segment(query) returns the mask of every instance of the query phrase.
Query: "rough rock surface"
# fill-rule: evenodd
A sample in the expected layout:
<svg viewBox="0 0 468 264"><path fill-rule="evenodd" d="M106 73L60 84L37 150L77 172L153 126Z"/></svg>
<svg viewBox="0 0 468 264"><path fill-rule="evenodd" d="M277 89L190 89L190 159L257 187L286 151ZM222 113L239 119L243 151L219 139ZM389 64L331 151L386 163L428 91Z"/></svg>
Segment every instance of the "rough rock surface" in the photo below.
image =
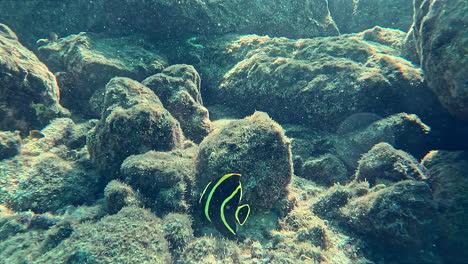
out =
<svg viewBox="0 0 468 264"><path fill-rule="evenodd" d="M337 132L337 136L334 145L336 153L346 164L352 168L356 168L359 159L376 144L381 142L385 142L397 148L405 151L420 159L430 150L434 143L434 137L430 127L421 121L418 116L413 114L401 113L382 118L376 115L368 113L360 113L351 116L341 123Z"/></svg>
<svg viewBox="0 0 468 264"><path fill-rule="evenodd" d="M4 24L0 24L0 130L20 130L23 134L27 134L28 130L42 128L50 120L58 116L69 115L68 111L59 104L60 91L55 77L41 61L29 50L20 43L15 33Z"/></svg>
<svg viewBox="0 0 468 264"><path fill-rule="evenodd" d="M114 173L118 172L120 166L124 159L131 155L144 153L150 150L158 150L167 151L182 145L183 139L183 135L179 124L163 106L160 100L150 89L135 81L127 78L115 77L106 86L105 98L101 118L95 129L88 133L87 144L91 160L106 178L115 178Z"/></svg>
<svg viewBox="0 0 468 264"><path fill-rule="evenodd" d="M278 0L272 5L270 1L218 0L184 1L179 2L156 0L136 3L128 0L117 0L119 1L108 2L105 7L107 11L112 14L112 18L120 17L118 26L129 25L137 29L165 36L176 36L182 32L193 32L193 34L210 35L233 32L244 34L253 34L289 37L293 38L338 35L338 30L330 16L326 0L300 0L296 1Z"/></svg>
<svg viewBox="0 0 468 264"><path fill-rule="evenodd" d="M201 79L198 73L193 66L187 65L172 65L160 73L147 78L141 83L153 90L160 99L166 108L180 123L185 136L199 144L203 139L211 130L208 110L203 105L200 89Z"/></svg>
<svg viewBox="0 0 468 264"><path fill-rule="evenodd" d="M126 77L139 81L153 74L160 72L167 64L165 60L155 52L154 48L140 36L116 37L110 37L82 32L78 34L69 36L47 44L38 48L38 55L45 64L56 74L58 82L62 90L61 96L64 105L78 112L98 116L106 83L115 76ZM88 101L94 93L96 93L93 104L93 112L87 110Z"/></svg>
<svg viewBox="0 0 468 264"><path fill-rule="evenodd" d="M117 180L111 180L106 186L104 190L104 196L109 214L114 214L118 212L123 208L129 206L138 206L136 207L142 206L141 197L140 199L139 193L134 191L130 186L121 182Z"/></svg>
<svg viewBox="0 0 468 264"><path fill-rule="evenodd" d="M416 159L404 151L394 149L389 143L378 143L369 152L365 153L359 161L357 172L356 170L355 181L367 181L371 187L382 184L385 185L389 185L404 180L422 180L426 179L424 168L420 166Z"/></svg>
<svg viewBox="0 0 468 264"><path fill-rule="evenodd" d="M188 243L194 239L194 236L192 226L192 220L190 216L186 214L172 213L166 215L163 219L163 229L165 233L166 238L170 245L170 249L174 251L175 250L182 251L188 244Z"/></svg>
<svg viewBox="0 0 468 264"><path fill-rule="evenodd" d="M103 19L103 6L104 0L86 1L77 0L77 1L4 1L0 1L0 8L2 11L0 15L0 20L14 29L21 40L25 42L24 45L31 49L36 48L36 40L43 38L48 38L52 31L60 37L83 31L91 31L95 32L104 30L104 26L101 22Z"/></svg>
<svg viewBox="0 0 468 264"><path fill-rule="evenodd" d="M277 202L285 197L287 193L286 187L292 178L292 160L289 142L283 133L283 129L264 112L256 112L251 116L238 120L232 121L209 134L201 143L196 162L199 185L204 187L209 181L228 173L239 173L243 175L242 180L245 200L253 206L257 206L270 208L275 206Z"/></svg>
<svg viewBox="0 0 468 264"><path fill-rule="evenodd" d="M187 245L185 249L179 257L175 262L177 264L199 264L206 263L207 259L211 263L239 263L239 259L240 251L236 243L232 241L222 239L213 237L200 237L195 239ZM224 250L217 250L221 248Z"/></svg>
<svg viewBox="0 0 468 264"><path fill-rule="evenodd" d="M437 245L439 251L447 263L463 263L468 257L468 253L466 250L468 243L466 239L468 235L466 224L468 220L468 213L466 209L468 206L468 179L467 175L468 169L468 153L464 151L451 152L447 151L432 151L422 160L422 165L427 168L428 181L431 187L436 207L439 213L437 216L439 237Z"/></svg>
<svg viewBox="0 0 468 264"><path fill-rule="evenodd" d="M149 211L138 207L126 207L117 214L105 217L97 222L89 222L78 225L71 236L51 250L37 259L37 263L126 263L132 264L141 263L167 264L172 263L172 258L169 252L168 243L165 238L160 219L156 217Z"/></svg>
<svg viewBox="0 0 468 264"><path fill-rule="evenodd" d="M310 180L320 185L331 186L336 183L344 184L348 183L352 179L348 173L346 168L344 164L340 159L335 156L331 154L326 154L321 156L309 159L305 161L302 166L300 176Z"/></svg>
<svg viewBox="0 0 468 264"><path fill-rule="evenodd" d="M235 0L220 0L178 1L155 0L136 2L128 0L107 1L101 0L88 1L84 0L56 3L47 1L0 1L0 9L5 11L0 14L0 19L22 33L20 37L26 39L31 46L37 39L46 37L51 31L63 36L82 31L122 33L127 33L133 31L142 31L160 38L175 37L190 37L194 35L212 35L233 32L277 36L286 36L295 38L334 35L338 35L338 30L329 13L326 0L302 0L298 1L278 0L273 4L266 0L253 1ZM31 17L35 18L35 23L31 25ZM193 35L187 36L190 31Z"/></svg>
<svg viewBox="0 0 468 264"><path fill-rule="evenodd" d="M431 248L434 240L434 234L433 230L434 224L433 218L434 210L431 190L427 183L420 181L406 180L395 184L387 188L384 188L352 200L341 210L346 220L347 224L351 227L353 231L364 236L369 241L380 241L373 246L379 247L390 252L397 249L401 252L416 252L420 250Z"/></svg>
<svg viewBox="0 0 468 264"><path fill-rule="evenodd" d="M20 152L21 148L22 140L19 131L12 132L8 131L0 131L0 160L13 157L14 156Z"/></svg>
<svg viewBox="0 0 468 264"><path fill-rule="evenodd" d="M82 204L94 200L97 187L97 174L90 167L83 145L73 145L78 148L71 148L74 132L78 127L68 118L56 119L48 126L41 131L43 138L27 140L23 145L21 154L7 160L0 161L0 200L4 202L12 209L18 211L24 211L31 210L37 213L57 210L66 205L73 205Z"/></svg>
<svg viewBox="0 0 468 264"><path fill-rule="evenodd" d="M402 0L394 0L392 1L384 0L327 0L331 15L336 23L341 33L359 32L377 26L385 27L407 31L412 22L412 1Z"/></svg>
<svg viewBox="0 0 468 264"><path fill-rule="evenodd" d="M213 76L214 82L221 81L219 86L214 85L209 94L212 100L231 106L245 114L250 114L255 110L266 111L274 118L280 121L307 123L319 128L335 129L346 117L359 112L368 112L384 116L404 111L417 114L433 110L434 101L429 90L423 85L421 70L413 66L410 62L399 57L400 49L404 36L404 32L376 27L361 33L332 37L294 40L253 36L244 36L225 44L225 53L229 55L227 60L237 61L236 65L223 76Z"/></svg>
<svg viewBox="0 0 468 264"><path fill-rule="evenodd" d="M468 6L464 0L447 0L443 1L429 0L415 1L416 6L413 24L412 39L418 53L421 65L425 73L425 79L428 85L434 92L437 96L439 100L452 114L461 119L468 120L468 88L466 75L468 77L468 58L466 55L466 48L468 45L468 38L466 35L466 25L468 22Z"/></svg>
<svg viewBox="0 0 468 264"><path fill-rule="evenodd" d="M168 152L162 152L150 151L143 154L130 156L123 161L120 172L124 181L137 190L145 197L147 207L152 209L159 215L163 215L169 212L186 212L193 198L194 178L195 172L193 158L198 149L194 146L184 149L178 149Z"/></svg>

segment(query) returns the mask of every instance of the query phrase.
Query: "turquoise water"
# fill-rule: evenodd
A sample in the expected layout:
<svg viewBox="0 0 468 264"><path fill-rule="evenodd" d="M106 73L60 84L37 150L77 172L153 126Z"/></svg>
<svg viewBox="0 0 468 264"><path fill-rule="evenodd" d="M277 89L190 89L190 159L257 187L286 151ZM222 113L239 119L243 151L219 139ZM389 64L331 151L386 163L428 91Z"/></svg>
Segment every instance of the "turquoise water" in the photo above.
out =
<svg viewBox="0 0 468 264"><path fill-rule="evenodd" d="M363 0L199 0L161 1L99 0L85 1L26 0L22 1L0 1L0 263L212 263L423 264L468 263L467 249L468 163L468 101L467 16L468 6L464 0L367 1Z"/></svg>

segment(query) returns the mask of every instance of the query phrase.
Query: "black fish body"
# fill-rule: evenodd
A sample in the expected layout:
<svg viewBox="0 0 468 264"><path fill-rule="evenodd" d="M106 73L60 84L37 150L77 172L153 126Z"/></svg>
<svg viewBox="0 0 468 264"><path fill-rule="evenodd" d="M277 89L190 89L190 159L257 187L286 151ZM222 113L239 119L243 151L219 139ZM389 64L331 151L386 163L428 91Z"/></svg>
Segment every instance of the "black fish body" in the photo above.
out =
<svg viewBox="0 0 468 264"><path fill-rule="evenodd" d="M241 174L227 174L207 184L199 200L203 214L215 227L218 231L229 238L234 238L237 233L237 223L243 225L248 217L250 211L250 207L247 204L239 205L242 198L242 186L240 180Z"/></svg>

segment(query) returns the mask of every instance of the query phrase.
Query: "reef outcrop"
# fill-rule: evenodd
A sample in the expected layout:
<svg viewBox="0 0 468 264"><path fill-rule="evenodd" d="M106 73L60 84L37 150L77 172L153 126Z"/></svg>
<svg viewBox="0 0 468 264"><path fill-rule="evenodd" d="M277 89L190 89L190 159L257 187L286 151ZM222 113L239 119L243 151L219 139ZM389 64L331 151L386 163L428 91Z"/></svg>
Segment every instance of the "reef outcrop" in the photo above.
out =
<svg viewBox="0 0 468 264"><path fill-rule="evenodd" d="M49 70L44 63L39 60L34 53L29 50L20 43L15 33L6 25L0 23L0 130L20 130L25 136L31 129L40 129L55 117L70 115L69 111L61 106L59 102L60 98L60 90L55 77Z"/></svg>
<svg viewBox="0 0 468 264"><path fill-rule="evenodd" d="M230 69L225 73L211 74L207 81L212 85L208 93L211 99L217 102L222 102L246 115L251 114L254 110L267 111L276 121L294 123L307 123L315 128L337 129L340 123L353 114L364 112L385 116L402 112L414 113L423 116L437 107L437 101L423 82L422 71L410 62L400 57L400 50L405 34L401 31L375 27L361 33L321 38L295 40L280 38L261 37L253 35L241 36L230 41L220 40L224 44L224 53L230 59L218 62L221 68Z"/></svg>
<svg viewBox="0 0 468 264"><path fill-rule="evenodd" d="M192 140L196 143L200 143L203 139L211 130L211 124L208 111L203 105L200 88L201 84L201 79L198 73L192 65L172 65L156 75L151 76L142 81L142 84L154 91L168 111L178 120L184 133L187 138Z"/></svg>
<svg viewBox="0 0 468 264"><path fill-rule="evenodd" d="M255 112L253 115L240 120L231 121L212 132L200 143L199 150L196 160L197 178L199 182L199 186L204 187L208 182L228 173L239 173L243 175L241 181L245 191L243 199L252 206L271 208L276 206L278 202L286 197L287 191L286 187L290 182L292 175L292 161L290 143L284 135L282 128L264 112Z"/></svg>
<svg viewBox="0 0 468 264"><path fill-rule="evenodd" d="M20 154L8 159L0 160L0 200L11 209L19 212L30 210L37 213L53 212L67 205L78 205L90 202L95 199L98 177L96 171L90 167L83 139L79 145L76 140L86 134L88 123L76 125L70 118L60 118L55 120L41 131L44 137L39 139L35 138L24 140Z"/></svg>
<svg viewBox="0 0 468 264"><path fill-rule="evenodd" d="M156 214L161 216L170 212L187 212L194 200L195 170L193 160L198 148L189 143L185 148L180 148L167 152L150 151L142 154L130 156L123 161L120 170L122 180L140 192L144 197L145 206L152 209Z"/></svg>
<svg viewBox="0 0 468 264"><path fill-rule="evenodd" d="M468 120L468 91L466 77L468 74L468 60L466 54L466 47L468 44L465 27L468 21L466 15L468 8L465 1L461 0L451 0L445 1L425 0L423 1L415 1L415 11L412 30L408 34L408 38L407 49L416 50L420 64L425 73L425 79L428 85L437 96L442 105L450 111L455 116L464 120Z"/></svg>
<svg viewBox="0 0 468 264"><path fill-rule="evenodd" d="M39 57L56 75L58 83L62 89L61 97L64 105L75 111L89 116L98 117L101 111L105 86L114 76L127 77L139 81L151 75L162 71L167 64L164 58L157 54L155 49L139 40L138 36L122 37L111 37L103 35L82 32L58 40L39 47L37 51Z"/></svg>
<svg viewBox="0 0 468 264"><path fill-rule="evenodd" d="M138 82L128 78L118 77L114 77L106 86L105 98L101 118L94 129L88 135L87 140L87 144L91 160L100 171L110 179L116 177L114 174L119 171L120 166L124 159L131 155L140 154L144 153L150 150L163 150L168 151L174 148L182 145L184 136L180 128L179 122L166 110L159 99L150 89Z"/></svg>

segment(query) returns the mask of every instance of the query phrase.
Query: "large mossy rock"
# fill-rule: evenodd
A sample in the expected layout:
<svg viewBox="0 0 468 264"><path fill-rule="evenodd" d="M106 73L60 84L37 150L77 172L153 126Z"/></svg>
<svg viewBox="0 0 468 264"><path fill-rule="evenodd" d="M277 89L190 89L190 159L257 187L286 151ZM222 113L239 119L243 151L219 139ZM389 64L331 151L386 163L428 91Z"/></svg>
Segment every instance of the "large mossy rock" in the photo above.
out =
<svg viewBox="0 0 468 264"><path fill-rule="evenodd" d="M56 119L40 132L45 137L38 139L34 138L24 140L21 153L11 158L0 161L0 201L15 211L33 211L37 213L53 212L67 205L79 205L92 202L97 191L98 176L95 170L91 168L84 145L84 137L87 131L83 124L77 125L70 119L66 118Z"/></svg>
<svg viewBox="0 0 468 264"><path fill-rule="evenodd" d="M13 132L9 131L0 131L0 161L4 159L13 157L14 156L19 153L21 149L22 139L18 131Z"/></svg>
<svg viewBox="0 0 468 264"><path fill-rule="evenodd" d="M345 121L340 124L334 144L335 151L338 155L346 164L352 168L356 168L357 163L363 154L367 152L375 145L379 143L384 142L409 153L418 159L422 158L433 146L435 137L433 132L430 127L423 122L417 115L404 113L395 114L384 118L368 113L359 113L348 117Z"/></svg>
<svg viewBox="0 0 468 264"><path fill-rule="evenodd" d="M339 28L341 33L359 32L365 30L378 26L402 30L403 31L407 31L412 22L412 2L407 0L394 0L392 1L384 0L328 0L328 3L331 15Z"/></svg>
<svg viewBox="0 0 468 264"><path fill-rule="evenodd" d="M172 65L161 72L145 79L142 83L154 91L168 110L180 123L185 136L199 144L203 139L211 130L211 124L208 111L203 105L200 88L201 84L201 79L198 73L192 65Z"/></svg>
<svg viewBox="0 0 468 264"><path fill-rule="evenodd" d="M433 231L434 225L434 217L435 209L433 205L432 194L429 185L422 181L407 180L399 182L392 186L371 192L366 195L353 199L342 209L342 213L345 219L346 224L356 233L360 235L366 240L373 245L374 250L378 250L389 251L385 254L391 255L391 252L400 252L405 255L423 250L427 250L431 248L436 235ZM419 257L410 255L414 262ZM422 252L417 254L425 254Z"/></svg>
<svg viewBox="0 0 468 264"><path fill-rule="evenodd" d="M184 1L178 2L159 0L155 0L136 3L128 0L119 0L107 3L105 7L108 12L112 14L108 21L109 24L114 23L119 27L130 25L134 28L163 36L179 36L187 32L193 32L193 34L210 35L235 32L242 34L253 34L289 37L293 38L338 35L338 30L329 13L326 0L300 0L296 1L278 0L273 4L266 0L253 1L237 0L218 0ZM114 17L120 17L119 22Z"/></svg>
<svg viewBox="0 0 468 264"><path fill-rule="evenodd" d="M352 34L333 37L294 40L282 38L261 37L252 35L239 37L224 44L225 56L221 62L218 58L219 65L229 68L226 62L233 63L233 68L223 75L219 73L210 75L212 84L208 94L212 102L222 102L245 114L251 114L254 110L267 111L276 121L292 123L308 123L317 128L325 128L335 130L345 118L355 113L366 112L384 116L402 112L425 114L433 110L437 102L423 82L421 70L399 56L405 34L401 31L376 27L358 34Z"/></svg>
<svg viewBox="0 0 468 264"><path fill-rule="evenodd" d="M35 263L130 263L128 264L144 263L167 264L172 263L172 259L167 241L164 237L164 233L161 220L149 211L138 207L126 207L116 214L104 217L99 222L88 222L78 225L74 230L70 237L51 250L39 257Z"/></svg>
<svg viewBox="0 0 468 264"><path fill-rule="evenodd" d="M146 207L151 209L161 216L170 212L187 212L194 197L195 168L193 159L198 149L194 146L183 149L182 148L167 152L162 152L150 151L143 154L128 156L121 165L120 172L124 182L140 192L144 199Z"/></svg>
<svg viewBox="0 0 468 264"><path fill-rule="evenodd" d="M424 168L419 165L417 160L409 154L403 151L394 149L389 143L378 143L368 152L363 154L358 163L359 164L355 176L355 181L367 181L371 187L382 184L385 185L392 185L393 183L405 180L422 180L426 179Z"/></svg>
<svg viewBox="0 0 468 264"><path fill-rule="evenodd" d="M435 204L439 213L437 216L439 237L437 242L438 250L447 263L463 263L468 257L468 253L466 250L468 246L467 236L468 232L466 225L468 221L468 191L468 153L465 151L431 151L421 162L423 166L427 168L428 181L431 187L434 198Z"/></svg>
<svg viewBox="0 0 468 264"><path fill-rule="evenodd" d="M63 91L61 95L64 105L78 112L98 117L101 109L104 90L106 83L115 76L126 77L139 81L163 70L167 63L162 57L157 54L154 48L140 36L113 37L82 32L46 44L38 48L38 55L45 64L56 74L58 82ZM88 110L88 101L93 95L92 108Z"/></svg>
<svg viewBox="0 0 468 264"><path fill-rule="evenodd" d="M210 181L229 173L239 173L243 175L241 179L243 186L245 200L253 206L257 206L270 208L275 206L277 202L285 197L287 193L286 187L290 182L292 175L292 162L290 144L284 135L282 128L265 113L257 112L252 115L241 120L232 121L211 133L201 142L199 151L196 161L198 181L202 189Z"/></svg>
<svg viewBox="0 0 468 264"><path fill-rule="evenodd" d="M105 98L101 118L95 129L90 132L87 139L87 144L91 159L95 165L103 174L107 178L111 178L115 177L114 173L118 172L120 166L124 159L131 155L140 154L152 150L168 151L183 144L183 135L178 122L163 106L160 100L150 89L135 81L127 78L115 77L106 86Z"/></svg>
<svg viewBox="0 0 468 264"><path fill-rule="evenodd" d="M48 121L58 116L69 115L68 111L59 104L60 91L55 77L49 70L34 54L20 43L16 35L10 28L3 24L0 24L0 130L19 130L25 134L32 129L39 129L46 125Z"/></svg>
<svg viewBox="0 0 468 264"><path fill-rule="evenodd" d="M443 106L449 110L453 115L464 120L468 120L468 88L466 75L468 77L468 57L466 56L468 43L468 38L466 32L466 25L468 22L468 6L464 0L446 0L442 1L430 0L415 0L415 12L412 31L409 32L410 36L407 39L411 42L407 45L409 50L416 50L420 64L424 71L427 84L434 92Z"/></svg>

